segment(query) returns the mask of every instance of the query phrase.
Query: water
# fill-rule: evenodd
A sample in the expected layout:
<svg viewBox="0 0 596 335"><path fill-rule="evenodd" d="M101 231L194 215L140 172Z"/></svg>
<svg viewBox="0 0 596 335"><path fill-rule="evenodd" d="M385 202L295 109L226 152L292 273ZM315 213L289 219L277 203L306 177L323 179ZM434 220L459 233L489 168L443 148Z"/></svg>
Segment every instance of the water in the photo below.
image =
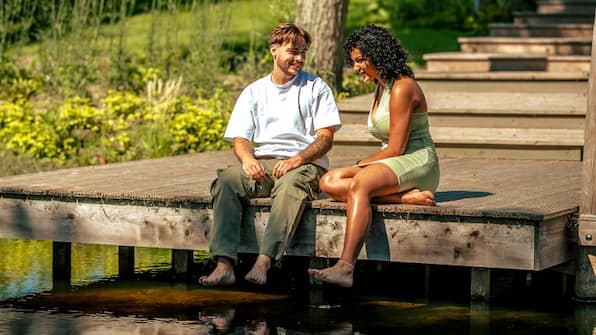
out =
<svg viewBox="0 0 596 335"><path fill-rule="evenodd" d="M387 271L368 272L365 278L356 278L359 289L345 290L326 287L318 291L303 291L289 277L282 275L286 270L272 273L273 279L287 285L269 285L263 288L242 284L227 289L207 288L195 284L195 277L173 280L170 271L171 250L136 248L135 253L135 277L127 280L118 277L117 247L73 244L71 281L69 285L53 284L51 272L51 242L0 239L0 334L42 335L47 334L108 334L112 335L127 334L363 334L479 334L541 334L594 334L596 327L596 306L576 303L552 290L553 285L542 285L546 278L534 278L532 286L524 285L525 273L519 290L491 301L491 305L470 304L463 293L469 285L457 271L446 274L452 269L440 269L430 274L441 279L430 298L422 299L418 289L419 275L407 268L399 268L398 274L389 276ZM203 262L202 255L196 255L196 260ZM507 276L494 276L503 281Z"/></svg>

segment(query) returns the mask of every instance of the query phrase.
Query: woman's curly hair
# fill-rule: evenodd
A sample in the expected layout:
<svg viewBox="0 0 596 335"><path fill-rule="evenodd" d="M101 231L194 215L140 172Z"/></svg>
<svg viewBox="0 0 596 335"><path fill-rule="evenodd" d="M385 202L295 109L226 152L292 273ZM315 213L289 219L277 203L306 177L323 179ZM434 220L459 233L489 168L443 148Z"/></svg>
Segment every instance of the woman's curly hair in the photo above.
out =
<svg viewBox="0 0 596 335"><path fill-rule="evenodd" d="M402 46L400 42L391 32L384 28L373 25L367 25L351 33L346 41L343 48L346 56L346 66L353 67L353 61L350 56L352 49L356 48L360 50L361 54L375 65L380 77L385 80L392 80L399 75L403 75L414 78L414 74L411 68L407 64L407 52Z"/></svg>

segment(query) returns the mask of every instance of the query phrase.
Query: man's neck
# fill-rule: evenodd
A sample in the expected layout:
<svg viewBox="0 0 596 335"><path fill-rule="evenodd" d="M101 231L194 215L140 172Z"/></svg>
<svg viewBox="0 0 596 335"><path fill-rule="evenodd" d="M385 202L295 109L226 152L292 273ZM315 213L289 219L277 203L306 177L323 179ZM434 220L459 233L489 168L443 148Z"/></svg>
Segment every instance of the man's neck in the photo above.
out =
<svg viewBox="0 0 596 335"><path fill-rule="evenodd" d="M295 78L297 76L289 76L283 73L275 71L273 71L271 75L271 82L277 85L283 85L289 82Z"/></svg>

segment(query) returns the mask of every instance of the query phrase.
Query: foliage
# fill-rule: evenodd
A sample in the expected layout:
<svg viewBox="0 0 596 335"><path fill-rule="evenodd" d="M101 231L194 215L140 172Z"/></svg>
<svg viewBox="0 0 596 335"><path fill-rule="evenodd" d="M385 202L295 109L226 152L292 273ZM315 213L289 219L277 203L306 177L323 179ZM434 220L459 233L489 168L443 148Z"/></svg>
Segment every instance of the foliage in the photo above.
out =
<svg viewBox="0 0 596 335"><path fill-rule="evenodd" d="M338 98L339 99L365 94L374 91L374 86L370 83L366 83L362 81L361 77L354 72L350 69L345 69L342 78L342 92L339 93Z"/></svg>
<svg viewBox="0 0 596 335"><path fill-rule="evenodd" d="M474 8L475 1L471 0L374 0L370 1L358 0L351 0L352 5L359 12L355 18L359 22L372 23L394 29L413 28L421 28L444 29L472 32L476 34L483 34L487 32L489 22L511 22L513 10L527 10L535 8L535 0L481 0L479 9ZM348 22L348 30L354 30L357 26Z"/></svg>
<svg viewBox="0 0 596 335"><path fill-rule="evenodd" d="M227 121L225 117L227 111L222 113L219 109L222 107L219 99L211 100L200 99L193 103L186 98L179 100L179 107L180 111L175 115L170 125L170 133L172 134L175 144L174 152L177 154L189 152L199 152L209 150L216 150L230 147L222 139ZM216 95L222 92L220 90Z"/></svg>
<svg viewBox="0 0 596 335"><path fill-rule="evenodd" d="M16 153L22 153L36 158L55 157L58 152L55 135L52 128L45 122L43 115L32 110L31 105L26 101L22 100L18 100L14 102L0 103L0 138L6 149Z"/></svg>
<svg viewBox="0 0 596 335"><path fill-rule="evenodd" d="M464 29L474 31L475 33L484 35L489 33L488 25L492 22L511 22L513 18L513 11L532 11L536 9L536 3L532 0L492 0L490 1L482 1L478 12L467 20L464 25Z"/></svg>
<svg viewBox="0 0 596 335"><path fill-rule="evenodd" d="M19 161L14 155L43 160L56 167L95 164L164 156L229 148L229 143L223 140L223 133L232 107L233 99L231 95L222 90L218 90L211 96L200 95L196 98L172 95L156 100L155 96L148 95L140 96L130 91L109 90L107 96L95 106L90 99L77 97L64 100L60 106L46 110L32 108L31 103L23 99L14 101L0 102L0 140L4 144L0 149L0 156L8 160Z"/></svg>
<svg viewBox="0 0 596 335"><path fill-rule="evenodd" d="M0 100L9 100L14 101L22 99L28 99L42 90L42 83L40 79L32 75L32 73L23 67L18 65L14 62L9 61L6 56L1 58L4 60L0 60Z"/></svg>

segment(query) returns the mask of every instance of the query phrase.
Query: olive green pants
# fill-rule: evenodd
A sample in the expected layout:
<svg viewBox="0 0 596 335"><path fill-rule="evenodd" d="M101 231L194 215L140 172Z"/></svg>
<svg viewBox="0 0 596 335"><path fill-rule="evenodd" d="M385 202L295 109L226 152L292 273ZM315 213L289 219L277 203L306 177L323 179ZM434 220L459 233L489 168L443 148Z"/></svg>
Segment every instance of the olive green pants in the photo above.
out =
<svg viewBox="0 0 596 335"><path fill-rule="evenodd" d="M273 178L272 171L278 159L259 159L265 168L266 176L265 181L258 183L247 176L243 171L241 165L235 165L217 171L217 178L211 186L211 193L213 204L213 222L210 234L210 252L212 256L225 256L237 262L243 211L251 198L262 197L271 197L271 206L269 219L264 231L263 242L260 248L260 253L279 261L291 241L302 216L307 201L317 199L319 190L318 180L327 170L313 164L307 164L290 171L280 178Z"/></svg>

